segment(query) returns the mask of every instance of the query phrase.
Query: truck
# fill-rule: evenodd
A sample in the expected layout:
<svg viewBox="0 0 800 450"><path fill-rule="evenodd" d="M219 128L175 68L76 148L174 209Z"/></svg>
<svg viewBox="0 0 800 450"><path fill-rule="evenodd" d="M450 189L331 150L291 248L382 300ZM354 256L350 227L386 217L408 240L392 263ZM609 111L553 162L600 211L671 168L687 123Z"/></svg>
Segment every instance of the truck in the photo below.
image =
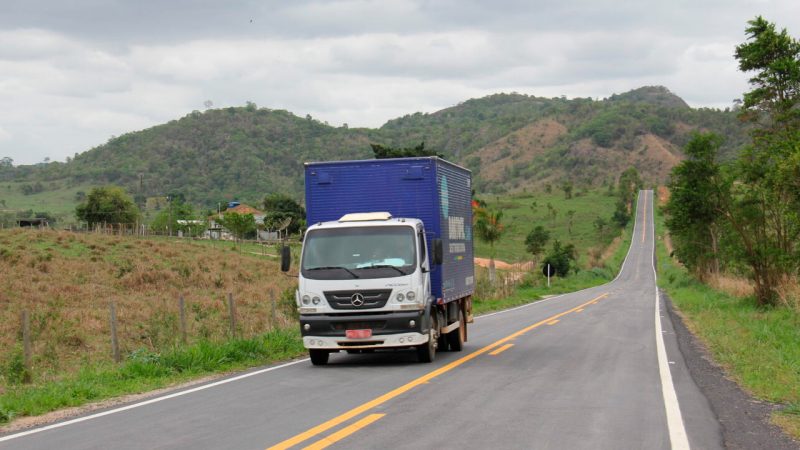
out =
<svg viewBox="0 0 800 450"><path fill-rule="evenodd" d="M420 362L433 362L437 351L461 351L468 337L467 324L472 322L472 296L475 284L473 255L471 171L437 157L404 158L305 163L305 200L308 226L300 255L296 296L302 338L313 365L325 365L333 352L364 353L383 350L414 349ZM286 246L281 256L281 268L285 273L290 269L291 253Z"/></svg>

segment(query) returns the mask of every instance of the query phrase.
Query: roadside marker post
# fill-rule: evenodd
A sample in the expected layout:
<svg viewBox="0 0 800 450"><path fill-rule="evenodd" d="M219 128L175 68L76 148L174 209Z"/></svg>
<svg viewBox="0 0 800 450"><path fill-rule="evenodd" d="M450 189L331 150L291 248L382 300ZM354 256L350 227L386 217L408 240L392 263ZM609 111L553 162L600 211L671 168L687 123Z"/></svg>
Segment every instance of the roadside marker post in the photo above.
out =
<svg viewBox="0 0 800 450"><path fill-rule="evenodd" d="M550 280L551 272L550 265L548 262L547 267L547 283L548 289L550 286Z"/></svg>

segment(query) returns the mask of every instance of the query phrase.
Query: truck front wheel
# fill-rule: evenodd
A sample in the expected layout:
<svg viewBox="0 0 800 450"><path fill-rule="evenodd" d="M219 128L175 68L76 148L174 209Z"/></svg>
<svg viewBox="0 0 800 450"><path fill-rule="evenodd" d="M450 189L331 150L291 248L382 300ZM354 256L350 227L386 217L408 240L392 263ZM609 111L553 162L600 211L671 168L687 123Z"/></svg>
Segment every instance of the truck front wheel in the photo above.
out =
<svg viewBox="0 0 800 450"><path fill-rule="evenodd" d="M328 361L329 357L329 352L325 350L314 349L310 349L309 353L312 364L316 366L326 365Z"/></svg>
<svg viewBox="0 0 800 450"><path fill-rule="evenodd" d="M417 347L417 355L420 362L429 363L435 359L437 344L437 335L438 325L434 319L432 322L428 332L428 342Z"/></svg>

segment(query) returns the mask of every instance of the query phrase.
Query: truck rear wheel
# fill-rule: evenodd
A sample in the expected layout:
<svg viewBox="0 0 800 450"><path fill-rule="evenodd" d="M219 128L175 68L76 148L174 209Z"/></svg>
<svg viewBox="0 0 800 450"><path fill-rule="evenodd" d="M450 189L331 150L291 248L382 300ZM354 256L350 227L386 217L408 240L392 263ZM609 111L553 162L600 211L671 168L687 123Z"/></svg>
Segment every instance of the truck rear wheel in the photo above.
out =
<svg viewBox="0 0 800 450"><path fill-rule="evenodd" d="M325 350L314 349L310 349L309 353L312 364L316 366L326 365L328 361L329 357L329 352Z"/></svg>
<svg viewBox="0 0 800 450"><path fill-rule="evenodd" d="M466 329L467 325L462 311L459 309L458 319L460 323L459 328L450 332L446 335L450 350L453 351L462 351L464 343L466 339Z"/></svg>

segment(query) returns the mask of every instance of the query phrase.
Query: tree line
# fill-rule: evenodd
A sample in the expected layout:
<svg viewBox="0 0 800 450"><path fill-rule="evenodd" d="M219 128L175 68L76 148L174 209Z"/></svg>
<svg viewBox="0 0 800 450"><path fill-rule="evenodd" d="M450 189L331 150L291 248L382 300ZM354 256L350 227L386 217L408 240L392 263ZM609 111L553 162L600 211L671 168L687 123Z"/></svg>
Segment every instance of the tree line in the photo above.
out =
<svg viewBox="0 0 800 450"><path fill-rule="evenodd" d="M672 237L675 255L701 280L710 274L724 271L749 277L753 281L757 303L762 306L774 306L780 302L779 291L784 284L797 277L800 266L800 249L797 242L800 237L800 43L784 29L778 31L775 25L759 16L749 22L746 29L747 41L736 47L735 56L741 71L751 74L749 81L751 90L744 93L739 118L749 124L752 141L737 158L731 161L722 160L720 153L725 138L713 133L696 133L684 149L688 159L674 169L669 187L671 192L666 208L666 224Z"/></svg>

